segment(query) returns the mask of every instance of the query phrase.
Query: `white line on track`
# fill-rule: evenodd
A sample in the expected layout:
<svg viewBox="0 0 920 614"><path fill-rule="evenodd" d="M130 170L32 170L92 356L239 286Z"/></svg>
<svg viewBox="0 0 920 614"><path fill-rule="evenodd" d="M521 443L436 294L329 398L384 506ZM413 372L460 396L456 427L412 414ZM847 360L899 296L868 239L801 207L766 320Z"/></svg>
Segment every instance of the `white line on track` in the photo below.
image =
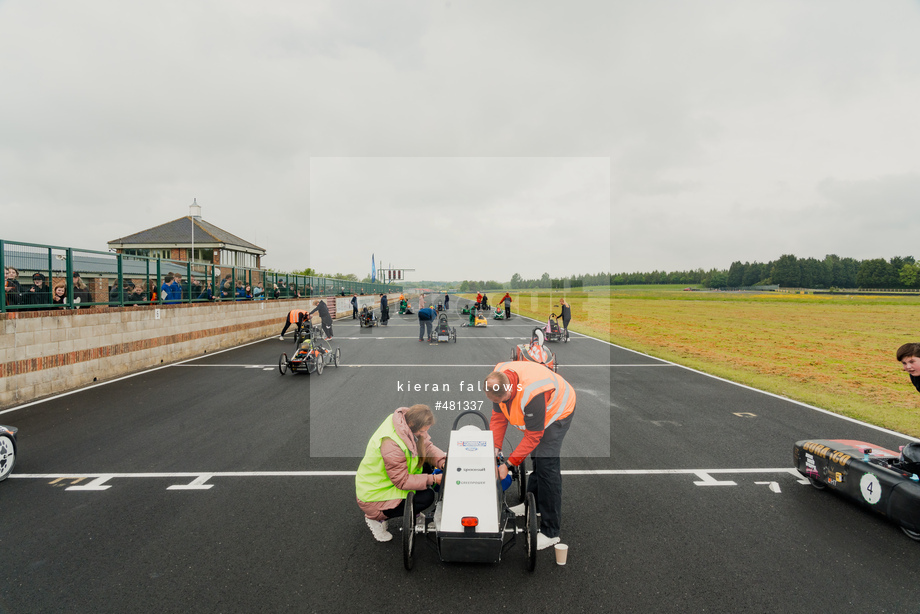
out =
<svg viewBox="0 0 920 614"><path fill-rule="evenodd" d="M202 485L208 478L237 477L351 477L356 476L356 471L264 471L242 472L161 472L127 473L104 472L94 473L51 473L29 474L11 474L8 478L29 479L80 480L93 479L93 485L98 487L105 481L110 479L173 478L194 478L195 485ZM788 474L798 479L806 480L796 469L787 467L779 468L733 468L711 469L663 469L589 470L561 470L562 475L583 476L671 475L695 475L705 482L713 482L712 477L708 479L704 476L734 474L762 474L775 473Z"/></svg>
<svg viewBox="0 0 920 614"><path fill-rule="evenodd" d="M490 368L496 366L492 364L398 364L366 363L364 364L340 364L339 367L407 367L420 368L424 367L441 368L472 367L479 368ZM676 365L668 364L628 364L567 364L561 367L565 369L574 368L616 368L643 367L672 367ZM249 369L262 368L277 368L276 364L257 365L239 364L179 364L171 366L191 368L205 368L209 367L230 368L245 368Z"/></svg>
<svg viewBox="0 0 920 614"><path fill-rule="evenodd" d="M222 350L217 351L178 362L145 369L141 371L113 379L86 386L70 391L58 394L1 411L0 415L16 411L63 397L82 392L97 387L106 385L159 370L176 366L192 361L234 350L254 344L263 342L274 337L268 337Z"/></svg>

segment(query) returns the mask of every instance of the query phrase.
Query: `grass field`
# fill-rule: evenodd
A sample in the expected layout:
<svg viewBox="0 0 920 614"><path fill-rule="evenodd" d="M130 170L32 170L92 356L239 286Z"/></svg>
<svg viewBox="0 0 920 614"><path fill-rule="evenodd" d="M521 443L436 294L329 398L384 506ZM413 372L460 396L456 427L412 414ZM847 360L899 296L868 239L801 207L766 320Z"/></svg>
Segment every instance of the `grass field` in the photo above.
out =
<svg viewBox="0 0 920 614"><path fill-rule="evenodd" d="M920 298L759 293L687 292L680 286L617 286L565 293L574 313L570 329L660 358L915 437L920 437L920 397L896 360L895 351L902 343L920 340L913 323L914 314L920 314ZM545 321L553 306L557 314L560 291L513 294L513 311ZM503 294L493 293L493 301Z"/></svg>

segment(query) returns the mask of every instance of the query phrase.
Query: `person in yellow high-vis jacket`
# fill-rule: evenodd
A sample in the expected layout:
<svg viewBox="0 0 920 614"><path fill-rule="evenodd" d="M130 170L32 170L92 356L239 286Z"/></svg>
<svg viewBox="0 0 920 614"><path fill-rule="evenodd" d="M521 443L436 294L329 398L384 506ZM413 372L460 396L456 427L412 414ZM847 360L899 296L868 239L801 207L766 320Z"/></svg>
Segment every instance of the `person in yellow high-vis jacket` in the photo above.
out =
<svg viewBox="0 0 920 614"><path fill-rule="evenodd" d="M442 474L432 475L431 471L435 468L443 470L447 455L432 443L428 431L435 421L433 413L427 405L419 404L408 408L400 408L384 420L371 437L356 475L356 496L358 505L365 515L365 520L376 540L383 542L391 540L393 535L387 531L387 519L403 516L406 498L410 491L415 491L414 503L416 511L421 512L434 503L434 493L429 487L441 483Z"/></svg>
<svg viewBox="0 0 920 614"><path fill-rule="evenodd" d="M490 426L496 446L496 453L500 452L506 429L509 424L524 432L524 437L506 461L509 466L519 466L529 454L532 458L534 470L528 483L528 492L533 492L541 519L537 543L537 549L543 549L560 541L562 490L560 454L563 440L570 426L576 403L575 389L560 376L539 363L513 361L498 364L485 380L486 394L493 404ZM517 514L522 509L512 508Z"/></svg>

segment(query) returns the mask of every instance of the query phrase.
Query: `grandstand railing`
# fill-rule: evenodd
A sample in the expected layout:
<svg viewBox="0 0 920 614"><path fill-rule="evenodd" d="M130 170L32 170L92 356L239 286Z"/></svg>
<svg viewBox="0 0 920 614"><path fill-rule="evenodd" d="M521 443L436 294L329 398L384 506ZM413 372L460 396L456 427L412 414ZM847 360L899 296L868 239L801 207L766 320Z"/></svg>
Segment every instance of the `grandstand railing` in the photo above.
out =
<svg viewBox="0 0 920 614"><path fill-rule="evenodd" d="M5 290L0 296L0 312L23 310L101 306L129 306L143 304L163 304L237 300L272 300L321 296L401 292L403 286L290 274L261 269L137 256L64 247L0 240L0 268L4 270ZM181 298L164 298L162 288L165 276L179 274ZM7 273L9 266L18 273L15 283L10 283ZM54 303L55 290L63 287L63 301ZM45 278L40 288L33 281L33 276ZM79 274L79 283L75 283L74 273Z"/></svg>

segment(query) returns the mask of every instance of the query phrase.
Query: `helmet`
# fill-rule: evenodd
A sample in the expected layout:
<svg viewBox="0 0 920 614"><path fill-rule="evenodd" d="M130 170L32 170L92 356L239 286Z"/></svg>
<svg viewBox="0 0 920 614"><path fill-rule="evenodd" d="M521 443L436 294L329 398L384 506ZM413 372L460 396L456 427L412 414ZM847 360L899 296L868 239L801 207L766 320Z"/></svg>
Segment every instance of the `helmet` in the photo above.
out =
<svg viewBox="0 0 920 614"><path fill-rule="evenodd" d="M920 443L909 443L902 448L899 464L903 470L916 474L920 472Z"/></svg>

